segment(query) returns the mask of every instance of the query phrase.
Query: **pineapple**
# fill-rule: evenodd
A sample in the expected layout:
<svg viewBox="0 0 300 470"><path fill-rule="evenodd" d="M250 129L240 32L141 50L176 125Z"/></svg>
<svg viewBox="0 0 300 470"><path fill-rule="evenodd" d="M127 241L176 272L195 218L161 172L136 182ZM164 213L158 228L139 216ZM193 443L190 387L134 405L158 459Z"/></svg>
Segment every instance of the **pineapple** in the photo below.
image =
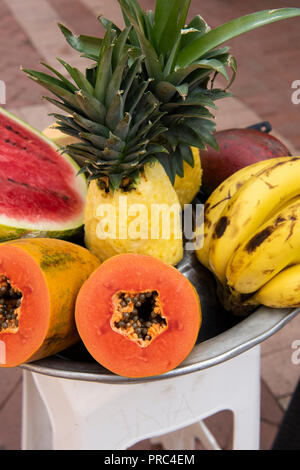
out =
<svg viewBox="0 0 300 470"><path fill-rule="evenodd" d="M173 159L163 154L159 160L164 167L172 183L177 188L181 204L189 203L199 189L201 180L198 155L195 163L191 147L205 149L207 144L217 149L218 145L213 135L215 131L214 115L207 108L216 109L215 101L231 95L224 90L214 88L216 74L221 74L228 83L227 88L231 85L235 77L237 69L235 58L229 52L229 47L220 47L224 42L253 29L276 21L300 15L300 8L285 8L261 11L231 21L212 30L201 16L197 15L186 26L186 22L191 0L156 0L155 11L144 11L136 0L118 0L127 26L134 25L128 36L127 45L135 54L141 51L145 57L143 68L144 79L152 78L150 89L160 102L161 109L165 114L162 121L167 130L156 138L166 147ZM60 29L71 46L88 58L97 61L102 39L89 36L77 36L61 24ZM105 28L113 28L120 37L123 32L108 19L100 15L99 20ZM228 67L232 73L232 77L228 77Z"/></svg>
<svg viewBox="0 0 300 470"><path fill-rule="evenodd" d="M118 253L131 252L151 255L175 266L183 257L183 246L181 224L181 209L178 197L165 171L157 161L161 156L169 158L167 149L161 143L154 141L166 129L162 122L163 113L160 109L160 103L149 89L151 79L144 80L142 69L143 57L125 46L131 28L129 26L119 36L109 27L102 43L97 64L86 70L85 74L61 60L72 79L67 79L52 67L46 66L57 76L25 69L29 77L55 94L58 99L46 98L68 114L54 114L57 124L56 129L77 140L66 146L66 150L71 157L83 160L81 172L85 172L90 180L85 210L85 244L102 261ZM108 206L115 213L116 231L99 235L99 229L103 215L99 215L99 211ZM152 218L154 208L158 203L169 210L170 233L165 236L165 228L161 216ZM139 214L130 213L130 208L137 204L143 209L141 221L139 225ZM125 197L128 210L128 219L124 221L124 204ZM132 236L130 230L134 224L138 225ZM122 235L118 227L123 224Z"/></svg>

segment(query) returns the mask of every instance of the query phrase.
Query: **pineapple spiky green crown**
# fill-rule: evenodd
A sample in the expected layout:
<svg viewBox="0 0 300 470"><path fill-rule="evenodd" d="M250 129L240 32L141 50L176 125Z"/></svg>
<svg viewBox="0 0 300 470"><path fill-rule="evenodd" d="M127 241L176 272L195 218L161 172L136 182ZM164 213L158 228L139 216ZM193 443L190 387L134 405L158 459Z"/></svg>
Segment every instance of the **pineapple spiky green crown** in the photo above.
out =
<svg viewBox="0 0 300 470"><path fill-rule="evenodd" d="M83 165L80 172L85 172L90 180L97 179L102 188L114 190L120 188L131 189L140 176L145 164L154 161L158 156L168 152L164 146L156 142L157 137L166 130L161 121L164 114L160 109L160 103L149 89L151 79L142 77L141 66L144 57L125 45L131 28L129 25L119 36L110 26L103 40L96 64L86 70L85 74L60 59L58 59L70 75L72 82L54 68L46 64L42 64L52 71L55 76L33 70L23 69L29 77L53 93L59 100L48 97L46 99L68 114L54 114L59 130L81 141L66 146L66 150L70 156L82 159Z"/></svg>
<svg viewBox="0 0 300 470"><path fill-rule="evenodd" d="M228 47L220 47L224 42L253 29L279 20L300 15L300 8L286 8L256 12L231 21L212 30L199 14L186 25L191 0L156 0L155 11L144 11L136 0L118 0L127 26L133 25L125 44L132 49L133 55L140 52L144 55L143 68L144 79L153 78L150 88L155 97L161 102L160 109L165 113L161 120L167 130L155 138L168 150L168 154L160 153L159 158L173 184L176 174L183 177L183 160L193 167L193 156L190 147L194 146L204 150L208 144L215 148L219 147L213 135L216 128L213 115L207 108L216 109L214 101L232 95L223 90L214 89L214 80L217 74L221 74L228 82L227 88L232 84L236 74L236 62ZM97 60L103 39L87 36L76 36L64 26L60 25L62 31L70 45L89 59ZM105 28L113 28L119 37L123 34L120 28L101 15L99 20ZM228 69L232 70L232 77L228 77Z"/></svg>
<svg viewBox="0 0 300 470"><path fill-rule="evenodd" d="M83 73L60 60L72 78L72 83L53 68L45 64L57 77L30 70L25 70L30 77L54 93L60 100L48 99L66 112L69 116L55 115L60 129L67 134L80 138L82 142L68 146L67 151L72 156L81 156L85 162L82 171L86 171L90 179L108 178L111 189L117 188L126 179L134 182L146 163L156 158L164 167L172 183L177 175L183 176L183 161L193 166L194 162L191 145L202 149L208 144L216 148L214 115L207 108L216 108L214 101L230 95L225 91L213 88L217 73L224 76L230 86L236 75L236 62L228 47L219 47L225 42L247 31L283 19L300 15L300 8L286 8L257 12L231 21L212 30L199 14L186 25L191 0L156 0L155 11L144 11L136 0L118 0L127 26L122 30L111 21L100 16L99 20L107 31L103 39L90 36L76 36L63 25L59 25L69 44L83 55L96 63ZM232 78L228 77L227 68L232 70Z"/></svg>

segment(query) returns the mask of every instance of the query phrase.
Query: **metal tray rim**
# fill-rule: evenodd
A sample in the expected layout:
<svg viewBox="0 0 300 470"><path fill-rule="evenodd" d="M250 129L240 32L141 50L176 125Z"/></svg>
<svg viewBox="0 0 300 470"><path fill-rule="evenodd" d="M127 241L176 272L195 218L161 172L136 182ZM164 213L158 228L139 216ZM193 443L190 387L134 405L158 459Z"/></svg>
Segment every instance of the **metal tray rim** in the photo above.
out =
<svg viewBox="0 0 300 470"><path fill-rule="evenodd" d="M51 366L51 358L43 359L34 363L21 364L20 368L32 372L54 377L75 380L95 382L110 384L132 384L150 382L168 379L184 375L206 369L231 359L243 353L264 341L277 332L300 313L300 308L294 309L271 309L262 307L244 320L226 331L213 338L207 340L195 346L189 357L178 367L164 374L156 376L141 378L129 378L117 375L105 370L106 373L94 371L90 372L85 372L61 369L56 366ZM269 320L267 329L258 331L260 323L264 323L264 318ZM228 343L232 342L232 337L241 338L233 347L228 348ZM248 329L253 332L248 338L244 331ZM103 371L100 365L98 370ZM62 361L68 364L68 361Z"/></svg>

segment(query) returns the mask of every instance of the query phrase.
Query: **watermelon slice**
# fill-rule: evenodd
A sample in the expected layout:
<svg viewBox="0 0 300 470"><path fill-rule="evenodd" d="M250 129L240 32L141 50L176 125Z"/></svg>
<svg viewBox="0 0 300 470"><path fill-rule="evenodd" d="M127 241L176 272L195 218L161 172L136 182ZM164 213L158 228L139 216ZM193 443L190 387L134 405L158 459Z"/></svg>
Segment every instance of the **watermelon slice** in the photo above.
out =
<svg viewBox="0 0 300 470"><path fill-rule="evenodd" d="M83 215L87 186L86 180L83 175L77 176L79 169L78 165L66 154L61 154L58 147L35 129L30 126L0 107L0 241L24 237L46 237L67 239L78 233L83 225Z"/></svg>

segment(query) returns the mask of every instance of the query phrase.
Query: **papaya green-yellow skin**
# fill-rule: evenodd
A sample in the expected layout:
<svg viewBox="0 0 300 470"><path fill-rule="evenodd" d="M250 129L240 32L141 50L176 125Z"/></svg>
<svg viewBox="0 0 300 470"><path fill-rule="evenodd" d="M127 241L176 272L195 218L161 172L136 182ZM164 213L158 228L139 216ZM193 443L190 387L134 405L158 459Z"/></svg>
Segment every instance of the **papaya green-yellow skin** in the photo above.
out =
<svg viewBox="0 0 300 470"><path fill-rule="evenodd" d="M76 298L81 287L85 281L100 264L99 260L85 248L66 241L55 239L42 238L40 239L20 239L7 242L0 244L0 246L12 245L18 249L18 254L21 258L23 252L27 253L34 261L38 268L42 273L48 293L49 301L49 315L46 335L42 340L40 346L25 362L31 362L57 353L76 343L80 340L75 324L74 314ZM20 322L20 328L22 323L22 314L27 315L21 311ZM0 335L0 340L2 333L6 334L4 329ZM34 294L39 295L39 291Z"/></svg>
<svg viewBox="0 0 300 470"><path fill-rule="evenodd" d="M202 170L199 149L192 147L192 151L194 156L194 166L192 167L185 162L184 163L184 175L182 179L177 175L175 180L174 187L179 199L180 203L183 209L185 204L190 204L194 199L197 194L200 190L202 182Z"/></svg>
<svg viewBox="0 0 300 470"><path fill-rule="evenodd" d="M85 227L85 243L89 250L93 253L102 261L120 253L131 253L151 255L171 265L175 265L183 258L183 245L181 223L181 209L178 197L163 168L159 163L146 165L138 183L133 190L125 192L120 190L108 193L100 189L96 181L91 181L89 186L85 209L84 223ZM116 215L116 233L104 239L99 238L99 222L103 223L103 215L98 215L104 207L109 207ZM170 223L161 223L157 227L151 218L155 210L154 205L162 205L170 215ZM147 225L146 234L145 232L132 236L132 230L140 217L140 206L143 214L146 214L146 219L141 220L141 224L137 231L144 230ZM124 222L125 231L119 232L120 217ZM122 198L126 198L127 210L122 203ZM127 220L124 221L125 211L127 212ZM153 229L157 228L157 232Z"/></svg>

